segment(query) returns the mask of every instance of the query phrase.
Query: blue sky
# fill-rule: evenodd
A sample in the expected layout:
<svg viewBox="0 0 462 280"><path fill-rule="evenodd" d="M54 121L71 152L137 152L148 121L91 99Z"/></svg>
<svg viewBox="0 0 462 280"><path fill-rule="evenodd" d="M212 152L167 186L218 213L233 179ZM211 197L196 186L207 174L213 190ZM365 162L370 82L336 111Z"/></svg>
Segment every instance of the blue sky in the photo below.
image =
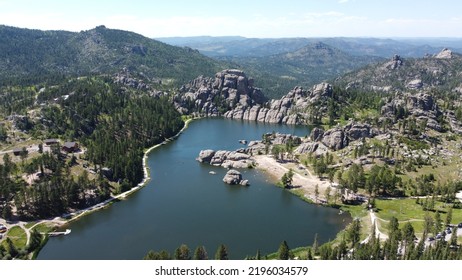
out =
<svg viewBox="0 0 462 280"><path fill-rule="evenodd" d="M50 0L0 0L0 24L46 30L61 30L78 31L91 29L98 25L106 25L107 27L132 31L151 37L188 36L210 35L215 36L238 35L248 37L336 37L340 36L357 37L462 37L462 1L454 0L325 0L269 0L265 1L239 0L161 0L133 0L129 1L105 0L54 1Z"/></svg>

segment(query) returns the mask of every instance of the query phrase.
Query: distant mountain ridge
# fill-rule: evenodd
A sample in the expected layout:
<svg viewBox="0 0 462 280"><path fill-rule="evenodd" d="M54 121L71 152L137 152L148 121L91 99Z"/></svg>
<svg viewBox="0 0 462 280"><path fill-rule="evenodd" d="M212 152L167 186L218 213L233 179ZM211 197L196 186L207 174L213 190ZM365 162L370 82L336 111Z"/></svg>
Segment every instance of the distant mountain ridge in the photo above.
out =
<svg viewBox="0 0 462 280"><path fill-rule="evenodd" d="M395 54L399 54L404 57L421 57L428 53L435 53L445 47L449 47L455 51L462 52L462 39L458 38L453 39L441 38L418 38L414 39L404 38L387 39L377 38L353 38L346 37L324 38L248 38L236 36L237 37L214 37L206 36L204 37L184 37L158 38L158 40L170 44L180 46L187 46L198 50L205 55L218 58L227 57L259 57L291 52L313 43L322 42L352 55L365 55L376 56L387 58Z"/></svg>
<svg viewBox="0 0 462 280"><path fill-rule="evenodd" d="M455 91L462 92L462 55L446 48L434 55L428 55L422 58L406 58L396 55L386 62L382 63L368 65L363 68L344 75L336 80L336 84L346 88L355 88L364 91L380 91L387 92L417 90L426 90L437 89L441 91Z"/></svg>
<svg viewBox="0 0 462 280"><path fill-rule="evenodd" d="M125 68L134 73L138 73L148 79L161 80L178 83L183 83L200 75L211 75L226 67L226 63L215 61L190 48L172 46L143 36L132 32L110 29L103 26L99 26L91 30L79 32L31 30L0 25L0 79L7 79L16 78L40 80L47 76L68 75L74 76L92 74L104 74L117 72Z"/></svg>
<svg viewBox="0 0 462 280"><path fill-rule="evenodd" d="M301 86L310 87L324 81L333 80L339 76L362 67L368 64L377 62L382 60L382 58L369 56L354 56L321 42L314 42L292 52L288 52L264 57L247 57L230 59L230 62L235 63L250 72L250 74L258 80L265 79L258 76L259 71L265 73L269 76L273 76L278 77L281 81L279 83L284 93L290 90L295 86Z"/></svg>

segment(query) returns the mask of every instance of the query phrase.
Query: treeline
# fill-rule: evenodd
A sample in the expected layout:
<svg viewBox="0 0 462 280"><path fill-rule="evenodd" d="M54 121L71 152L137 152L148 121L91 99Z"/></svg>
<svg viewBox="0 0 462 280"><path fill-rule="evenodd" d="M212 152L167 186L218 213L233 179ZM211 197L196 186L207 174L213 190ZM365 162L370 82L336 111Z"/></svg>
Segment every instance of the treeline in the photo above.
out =
<svg viewBox="0 0 462 280"><path fill-rule="evenodd" d="M78 163L76 156L63 153L59 145L51 146L51 153L44 153L32 159L28 159L27 151L21 154L21 163L15 163L6 154L0 168L0 174L2 181L0 185L0 210L4 218L11 219L15 208L17 217L24 219L33 219L60 215L69 211L90 206L109 198L110 194L125 191L143 180L142 158L144 149L159 143L176 134L184 124L179 114L166 97L156 98L150 97L148 92L125 88L115 84L108 78L91 77L71 80L63 84L42 90L38 95L38 100L49 105L41 107L39 114L35 113L33 117L27 117L27 132L37 139L60 138L65 141L77 141L87 151L79 156L79 160L91 163L78 174L73 174L69 171ZM30 187L22 175L39 174ZM87 170L95 173L90 178ZM39 145L39 153L44 148Z"/></svg>
<svg viewBox="0 0 462 280"><path fill-rule="evenodd" d="M229 259L227 246L223 244L219 245L215 253L214 257L209 256L205 247L201 246L196 247L193 254L187 245L183 244L176 248L173 254L171 254L165 250L158 252L151 250L148 252L144 258L144 260L192 260L190 259L199 260L206 260L210 259L221 260L227 260Z"/></svg>
<svg viewBox="0 0 462 280"><path fill-rule="evenodd" d="M91 78L71 83L72 87L66 86L66 92L72 92L67 97L59 102L59 106L49 106L42 109L43 116L42 123L50 132L51 136L64 135L70 139L80 139L87 148L87 155L89 160L96 165L111 169L113 175L111 179L115 180L126 181L124 185L133 185L139 183L143 178L142 163L143 149L158 143L176 134L184 124L179 113L174 108L166 97L156 98L151 97L142 92L133 92L101 78ZM53 98L57 94L51 94Z"/></svg>
<svg viewBox="0 0 462 280"><path fill-rule="evenodd" d="M192 253L188 246L184 244L175 249L174 253L172 254L165 250L158 252L151 250L145 255L144 260L207 260L211 259L220 260L229 260L229 255L227 246L223 244L219 245L215 253L214 257L208 255L206 248L203 246L198 246L194 251L194 253ZM286 241L283 241L279 246L278 250L275 256L277 259L284 260L293 259L295 255L291 251ZM249 260L257 260L268 259L269 256L262 256L260 250L258 250L254 256L248 256L244 259Z"/></svg>
<svg viewBox="0 0 462 280"><path fill-rule="evenodd" d="M427 241L428 234L435 225L433 220L426 217L423 236L418 240L415 235L415 230L411 223L407 222L404 226L400 227L397 219L393 217L390 222L388 228L388 239L384 242L380 242L376 235L375 226L372 226L372 231L369 236L367 242L360 242L361 221L355 219L347 229L343 239L338 244L328 243L319 246L315 244L307 249L306 259L337 260L438 260L462 260L462 247L457 244L457 227L452 228L452 236L448 242L443 238L436 240L432 239L431 243Z"/></svg>

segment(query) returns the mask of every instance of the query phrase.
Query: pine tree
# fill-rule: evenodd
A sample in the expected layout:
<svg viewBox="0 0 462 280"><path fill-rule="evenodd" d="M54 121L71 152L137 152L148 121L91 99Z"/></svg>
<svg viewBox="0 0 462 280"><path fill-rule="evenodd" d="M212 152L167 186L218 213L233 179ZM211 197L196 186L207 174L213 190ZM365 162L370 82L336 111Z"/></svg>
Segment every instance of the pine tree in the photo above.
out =
<svg viewBox="0 0 462 280"><path fill-rule="evenodd" d="M314 255L318 255L319 253L318 235L317 232L314 237L314 241L312 246Z"/></svg>
<svg viewBox="0 0 462 280"><path fill-rule="evenodd" d="M446 216L445 223L448 226L450 226L452 222L452 215L453 211L452 207L450 208L449 209Z"/></svg>
<svg viewBox="0 0 462 280"><path fill-rule="evenodd" d="M261 260L261 253L259 249L258 249L256 253L255 259L257 260Z"/></svg>
<svg viewBox="0 0 462 280"><path fill-rule="evenodd" d="M347 230L347 236L348 240L352 243L352 248L357 247L355 246L359 243L360 237L361 223L359 219L354 219L352 223L350 225Z"/></svg>
<svg viewBox="0 0 462 280"><path fill-rule="evenodd" d="M175 250L175 259L178 260L191 260L190 251L187 245L183 244Z"/></svg>
<svg viewBox="0 0 462 280"><path fill-rule="evenodd" d="M286 241L284 240L280 245L277 254L277 256L279 260L287 260L289 259L290 251L289 247Z"/></svg>
<svg viewBox="0 0 462 280"><path fill-rule="evenodd" d="M194 259L197 260L207 260L208 258L206 250L204 246L198 246L195 251L194 254Z"/></svg>
<svg viewBox="0 0 462 280"><path fill-rule="evenodd" d="M221 244L218 248L215 255L215 259L218 260L228 260L228 252L227 247L223 244Z"/></svg>
<svg viewBox="0 0 462 280"><path fill-rule="evenodd" d="M441 231L442 227L442 221L441 216L439 211L438 210L435 212L434 225L434 231L435 235L439 232Z"/></svg>
<svg viewBox="0 0 462 280"><path fill-rule="evenodd" d="M35 229L34 228L31 232L30 239L28 247L29 252L30 251L32 251L38 248L40 245L42 241L42 235Z"/></svg>

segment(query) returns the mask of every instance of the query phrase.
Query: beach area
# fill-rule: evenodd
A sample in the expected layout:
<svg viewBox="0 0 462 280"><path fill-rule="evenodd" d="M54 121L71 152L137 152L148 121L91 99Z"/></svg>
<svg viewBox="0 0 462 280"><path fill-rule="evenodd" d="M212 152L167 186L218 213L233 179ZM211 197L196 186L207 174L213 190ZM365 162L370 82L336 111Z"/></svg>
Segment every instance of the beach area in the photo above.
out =
<svg viewBox="0 0 462 280"><path fill-rule="evenodd" d="M251 157L255 160L257 169L265 172L276 182L280 181L283 175L292 169L294 173L292 185L292 189L296 189L303 193L304 198L316 203L320 198L324 199L324 193L328 187L333 187L327 179L321 179L310 172L307 168L296 162L289 161L287 162L278 162L272 155L258 155ZM317 200L315 193L316 187L317 185L319 194Z"/></svg>

